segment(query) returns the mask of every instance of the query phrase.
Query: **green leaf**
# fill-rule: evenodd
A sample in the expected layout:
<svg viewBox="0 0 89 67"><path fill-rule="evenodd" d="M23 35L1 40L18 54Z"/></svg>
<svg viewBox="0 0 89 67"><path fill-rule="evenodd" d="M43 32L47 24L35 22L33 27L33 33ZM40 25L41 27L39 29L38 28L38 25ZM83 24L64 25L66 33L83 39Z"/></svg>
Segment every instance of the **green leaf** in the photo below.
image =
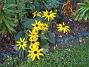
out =
<svg viewBox="0 0 89 67"><path fill-rule="evenodd" d="M50 47L48 42L47 44L43 45L41 45L42 48L49 49Z"/></svg>
<svg viewBox="0 0 89 67"><path fill-rule="evenodd" d="M21 49L19 51L19 56L22 61L25 57L24 52L25 54L25 51Z"/></svg>
<svg viewBox="0 0 89 67"><path fill-rule="evenodd" d="M44 34L40 34L40 38L43 39L47 39L47 38Z"/></svg>
<svg viewBox="0 0 89 67"><path fill-rule="evenodd" d="M47 40L48 39L40 39L40 45L46 45L48 43Z"/></svg>
<svg viewBox="0 0 89 67"><path fill-rule="evenodd" d="M44 35L49 39L47 40L51 43L55 43L55 34L52 32L48 32Z"/></svg>
<svg viewBox="0 0 89 67"><path fill-rule="evenodd" d="M1 24L4 17L3 13L1 11L0 13L0 24Z"/></svg>
<svg viewBox="0 0 89 67"><path fill-rule="evenodd" d="M24 28L33 29L32 24L33 23L35 23L35 20L33 19L27 19L23 24Z"/></svg>
<svg viewBox="0 0 89 67"><path fill-rule="evenodd" d="M7 27L9 32L14 31L14 32L16 31L12 28L13 27L9 25L9 21L5 19L3 20L6 22L4 22Z"/></svg>
<svg viewBox="0 0 89 67"><path fill-rule="evenodd" d="M32 59L29 57L28 56L27 62L30 63L32 62Z"/></svg>
<svg viewBox="0 0 89 67"><path fill-rule="evenodd" d="M42 45L41 47L45 49L42 51L44 54L48 54L46 53L50 51L49 50L50 47L48 42L46 45Z"/></svg>
<svg viewBox="0 0 89 67"><path fill-rule="evenodd" d="M24 32L23 31L19 31L15 37L15 40L19 40L21 36L23 39L24 35Z"/></svg>
<svg viewBox="0 0 89 67"><path fill-rule="evenodd" d="M75 12L76 16L75 20L78 20L79 21L83 19L84 19L86 22L89 17L89 4L87 3L86 2L89 2L87 1L82 3L78 3L78 5L81 7Z"/></svg>
<svg viewBox="0 0 89 67"><path fill-rule="evenodd" d="M18 5L14 4L9 4L8 3L7 8L13 7L16 7Z"/></svg>
<svg viewBox="0 0 89 67"><path fill-rule="evenodd" d="M89 17L89 13L87 12L84 16L84 20L86 21Z"/></svg>

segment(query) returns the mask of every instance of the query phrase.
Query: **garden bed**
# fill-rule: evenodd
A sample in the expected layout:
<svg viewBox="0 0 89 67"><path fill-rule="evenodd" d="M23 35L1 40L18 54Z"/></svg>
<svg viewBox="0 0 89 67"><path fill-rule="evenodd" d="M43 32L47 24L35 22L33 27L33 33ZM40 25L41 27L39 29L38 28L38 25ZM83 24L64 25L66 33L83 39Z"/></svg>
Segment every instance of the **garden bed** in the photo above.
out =
<svg viewBox="0 0 89 67"><path fill-rule="evenodd" d="M89 34L89 21L88 17L83 19L83 16L81 14L77 16L77 21L76 19L75 21L76 17L75 15L72 15L77 11L80 7L76 4L81 2L81 0L77 0L77 1L74 0L66 2L64 0L62 1L60 0L60 3L57 3L58 1L51 0L53 1L52 3L49 1L43 1L29 2L27 1L23 3L23 1L16 0L16 1L13 0L13 3L15 3L15 5L11 3L6 9L11 9L8 7L13 7L13 5L16 11L17 9L16 13L11 14L11 16L7 15L7 14L5 11L4 13L5 9L4 7L0 9L2 17L1 18L0 22L1 22L0 31L2 31L0 35L0 63L4 63L5 60L5 64L7 63L8 65L12 62L8 63L8 61L14 60L13 59L14 57L15 61L12 64L12 66L18 63L19 61L19 65L22 61L26 60L25 61L27 60L28 53L30 57L30 52L32 52L34 46L31 45L32 43L32 39L37 41L37 43L36 47L38 47L41 49L39 51L44 54L39 54L42 55L46 55L48 51L49 52L54 52L57 48L60 49L60 48L65 50L65 48L71 49L71 46L79 44L85 44L85 40L84 40ZM63 31L59 31L62 29L60 26L59 30L57 24L62 25L63 23L64 21L64 26L65 27L61 26L67 30L66 32L62 30ZM68 13L67 13L65 4L69 6L66 8L70 9ZM33 33L38 34L35 37L31 34L32 32L33 30ZM51 4L55 3L54 7L52 4L50 8L49 2ZM3 21L3 15L4 17L5 15L4 20L6 16L6 19L5 21ZM50 59L46 61L49 62L51 62ZM62 65L63 64L65 66L64 62L60 64ZM42 11L40 12L36 13L37 11ZM21 9L20 9L22 6L24 7ZM47 11L49 13L46 15ZM34 58L34 57L31 56L31 58ZM37 18L35 15L37 14ZM78 16L82 16L82 20L81 17ZM15 22L15 24L13 23L11 22ZM44 47L44 51L42 51L43 49ZM41 7L38 9L36 8ZM39 59L38 55L37 58ZM3 3L7 3L5 2L3 2ZM87 21L84 20L88 19L87 20ZM39 25L41 26L39 27L38 25ZM36 54L37 52L37 51L35 52ZM28 6L30 5L31 7ZM67 27L68 29L65 28ZM36 37L37 39L34 38ZM26 39L27 41L24 40ZM22 5L26 5L24 6ZM46 12L45 10L46 8ZM13 10L12 12L14 12ZM22 14L21 12L22 10ZM39 15L40 13L40 17ZM79 17L79 21L78 19ZM34 23L35 21L36 23ZM35 29L35 33L34 31ZM28 52L26 51L30 51ZM29 60L31 61L31 59ZM61 60L60 62L62 62ZM8 3L8 0L7 2ZM18 6L19 5L21 6ZM9 15L9 12L8 13ZM52 13L53 12L55 13ZM12 19L13 18L15 19ZM44 25L46 26L43 26ZM29 45L30 44L30 47ZM24 46L21 46L22 45ZM33 61L34 59L32 60Z"/></svg>

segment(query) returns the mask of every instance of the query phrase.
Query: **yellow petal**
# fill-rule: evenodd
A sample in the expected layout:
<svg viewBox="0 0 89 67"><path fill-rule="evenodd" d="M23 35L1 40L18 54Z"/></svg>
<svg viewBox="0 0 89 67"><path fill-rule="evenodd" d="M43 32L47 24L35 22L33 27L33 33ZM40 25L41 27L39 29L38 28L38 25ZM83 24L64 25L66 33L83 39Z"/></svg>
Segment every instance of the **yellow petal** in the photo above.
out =
<svg viewBox="0 0 89 67"><path fill-rule="evenodd" d="M38 51L43 51L44 48L42 48Z"/></svg>
<svg viewBox="0 0 89 67"><path fill-rule="evenodd" d="M66 25L64 23L63 21L63 25Z"/></svg>
<svg viewBox="0 0 89 67"><path fill-rule="evenodd" d="M23 38L23 41L25 41L25 38Z"/></svg>
<svg viewBox="0 0 89 67"><path fill-rule="evenodd" d="M18 43L20 43L20 41L15 41Z"/></svg>
<svg viewBox="0 0 89 67"><path fill-rule="evenodd" d="M20 41L23 42L22 38L20 38Z"/></svg>
<svg viewBox="0 0 89 67"><path fill-rule="evenodd" d="M35 54L32 59L33 62L35 59Z"/></svg>
<svg viewBox="0 0 89 67"><path fill-rule="evenodd" d="M22 46L19 46L19 50L21 47Z"/></svg>
<svg viewBox="0 0 89 67"><path fill-rule="evenodd" d="M25 50L24 46L22 46L22 49Z"/></svg>
<svg viewBox="0 0 89 67"><path fill-rule="evenodd" d="M39 55L44 56L44 54L40 53L38 53Z"/></svg>
<svg viewBox="0 0 89 67"><path fill-rule="evenodd" d="M37 58L40 60L39 54L38 56L37 54Z"/></svg>
<svg viewBox="0 0 89 67"><path fill-rule="evenodd" d="M27 55L30 56L32 56L32 54Z"/></svg>

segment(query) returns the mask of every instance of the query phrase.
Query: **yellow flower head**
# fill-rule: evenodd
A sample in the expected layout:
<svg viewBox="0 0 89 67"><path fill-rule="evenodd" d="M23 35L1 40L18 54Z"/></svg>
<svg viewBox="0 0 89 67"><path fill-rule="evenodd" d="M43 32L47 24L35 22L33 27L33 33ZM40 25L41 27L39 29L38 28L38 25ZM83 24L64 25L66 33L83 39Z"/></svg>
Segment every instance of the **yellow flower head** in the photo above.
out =
<svg viewBox="0 0 89 67"><path fill-rule="evenodd" d="M29 35L28 36L33 38L38 37L39 37L38 32L37 32L34 30L30 31L29 29Z"/></svg>
<svg viewBox="0 0 89 67"><path fill-rule="evenodd" d="M34 40L30 42L30 46L29 47L39 46L40 44L40 42L34 41Z"/></svg>
<svg viewBox="0 0 89 67"><path fill-rule="evenodd" d="M44 30L48 30L48 24L45 23L41 25L41 29Z"/></svg>
<svg viewBox="0 0 89 67"><path fill-rule="evenodd" d="M43 18L48 19L48 21L51 20L55 20L53 19L57 16L54 15L57 13L53 13L52 10L49 12L46 10L47 11L43 11L44 16L41 17L45 17Z"/></svg>
<svg viewBox="0 0 89 67"><path fill-rule="evenodd" d="M60 32L64 31L62 32L66 33L70 32L69 28L71 27L65 25L64 22L61 24L57 24L58 31Z"/></svg>
<svg viewBox="0 0 89 67"><path fill-rule="evenodd" d="M35 47L35 45L33 48L29 48L31 49L27 51L29 52L28 56L32 58L32 61L34 61L36 57L40 60L40 57L38 56L43 56L45 55L40 52L44 50L42 49L44 48L38 49L38 46Z"/></svg>
<svg viewBox="0 0 89 67"><path fill-rule="evenodd" d="M40 42L37 42L38 38L30 38L29 41L30 41L30 45L29 48L35 46L39 46L40 44Z"/></svg>
<svg viewBox="0 0 89 67"><path fill-rule="evenodd" d="M29 39L30 43L32 41L37 41L39 39L36 37L32 38L31 36Z"/></svg>
<svg viewBox="0 0 89 67"><path fill-rule="evenodd" d="M41 12L38 12L36 11L31 14L33 14L33 18L37 17L35 16L40 16Z"/></svg>
<svg viewBox="0 0 89 67"><path fill-rule="evenodd" d="M21 38L20 37L20 41L15 41L17 42L16 46L19 46L19 49L23 48L21 49L25 50L25 48L27 44L26 45L27 41L26 42L24 37L23 39Z"/></svg>
<svg viewBox="0 0 89 67"><path fill-rule="evenodd" d="M33 26L35 31L41 30L41 21L36 21L38 20L34 21L37 23L33 24L31 25Z"/></svg>

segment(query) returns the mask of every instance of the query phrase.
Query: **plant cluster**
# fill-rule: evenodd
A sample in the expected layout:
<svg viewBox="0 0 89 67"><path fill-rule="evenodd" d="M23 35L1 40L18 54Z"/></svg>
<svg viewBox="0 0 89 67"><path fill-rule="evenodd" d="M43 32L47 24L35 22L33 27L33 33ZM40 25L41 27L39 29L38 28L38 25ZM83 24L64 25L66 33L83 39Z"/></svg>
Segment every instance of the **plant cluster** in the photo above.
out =
<svg viewBox="0 0 89 67"><path fill-rule="evenodd" d="M14 32L16 44L14 48L18 51L19 55L19 58L22 60L26 59L27 57L29 62L31 58L32 62L33 61L37 58L36 57L40 60L40 56L44 56L49 50L50 46L49 48L49 42L51 45L51 43L55 44L55 34L52 30L51 31L52 27L53 22L57 27L57 31L62 32L66 34L70 32L70 26L66 25L66 23L65 22L59 23L55 23L58 21L54 19L59 19L59 16L57 12L58 11L57 8L60 3L58 0L25 0L27 1L23 0L11 0L13 1L7 0L0 0L0 34L5 34ZM74 19L78 20L82 20L83 17L85 21L86 20L89 18L89 1L87 0L85 0L84 3L80 3L80 8L76 13L76 18ZM72 6L70 3L70 0L67 0L63 5L63 11L62 11L67 18L71 17L73 13ZM53 48L56 49L58 45L56 44L57 45Z"/></svg>
<svg viewBox="0 0 89 67"><path fill-rule="evenodd" d="M75 20L81 21L82 20L87 21L89 18L89 0L83 0L83 2L82 3L78 3L79 7L79 9L75 12L76 18L75 16Z"/></svg>
<svg viewBox="0 0 89 67"><path fill-rule="evenodd" d="M15 0L9 1L11 0L7 0L3 1L0 1L0 18L1 16L0 21L0 34L5 34L14 32L16 42L16 46L14 48L19 51L19 57L22 59L27 58L28 55L31 59L32 57L32 61L34 61L36 57L39 59L40 59L39 55L44 56L44 53L45 55L47 51L48 52L49 47L49 43L54 43L55 45L55 34L52 30L51 32L52 25L53 23L57 23L56 22L55 18L57 18L57 11L56 9L60 3L58 0L41 0L43 1L39 0L29 0L31 1L27 0L26 1L22 0ZM66 26L63 21L63 24L57 24L57 27L59 32L67 33L71 30L69 30L69 26Z"/></svg>
<svg viewBox="0 0 89 67"><path fill-rule="evenodd" d="M36 22L31 24L32 28L33 29L27 29L28 34L27 32L28 38L27 39L30 45L28 45L29 49L27 49L26 50L28 50L29 54L27 55L30 56L32 59L33 62L35 59L36 56L39 60L40 59L39 56L42 55L43 57L43 54L39 52L42 52L43 50L44 49L40 47L42 47L42 45L46 45L47 44L48 46L47 41L47 36L46 38L45 34L48 35L46 34L50 32L48 32L50 22L49 21L55 20L53 19L56 17L56 13L53 13L51 9L51 11L45 10L47 11L38 12L36 11L31 14L33 14L33 18L36 18L37 16L41 18L44 18L44 21L46 20L46 24L45 22L38 20L33 21ZM27 42L26 40L25 42L25 38L20 38L20 41L15 41L17 42L16 46L19 47L16 49L18 49L21 50L19 49L25 50L25 49L26 45L27 47ZM41 40L46 41L45 43L41 43L40 44ZM47 22L48 21L48 24Z"/></svg>

